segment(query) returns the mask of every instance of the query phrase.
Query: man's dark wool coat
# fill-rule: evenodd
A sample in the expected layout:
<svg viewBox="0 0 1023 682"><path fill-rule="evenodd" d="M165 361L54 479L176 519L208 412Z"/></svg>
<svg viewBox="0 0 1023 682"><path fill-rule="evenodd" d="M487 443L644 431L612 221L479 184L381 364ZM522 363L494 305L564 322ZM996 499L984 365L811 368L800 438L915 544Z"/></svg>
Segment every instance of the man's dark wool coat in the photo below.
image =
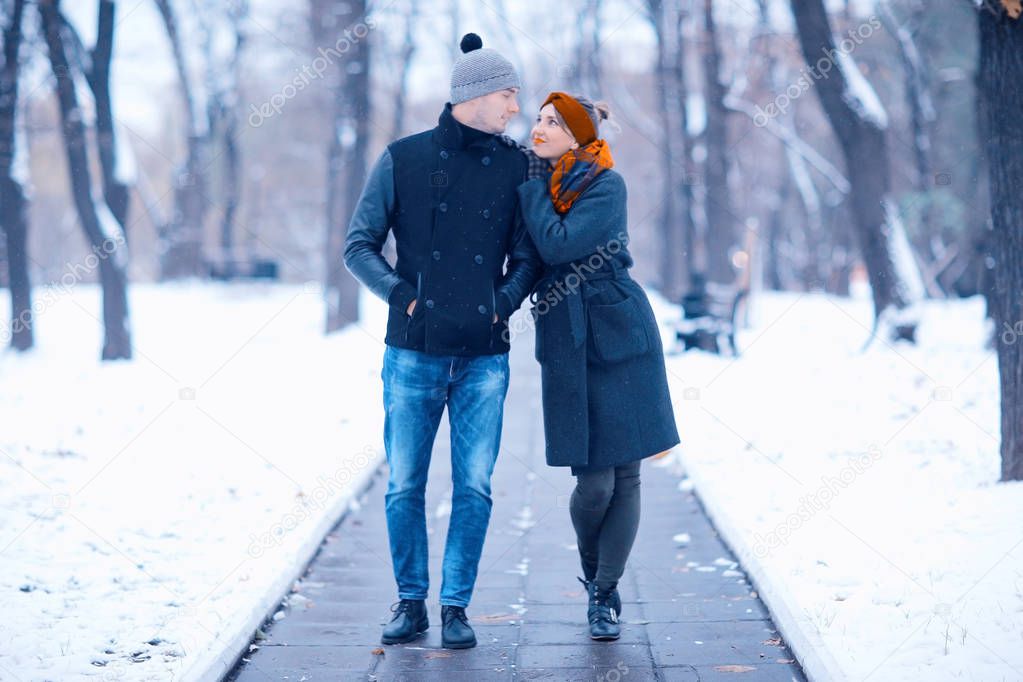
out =
<svg viewBox="0 0 1023 682"><path fill-rule="evenodd" d="M435 355L474 356L509 352L507 320L527 296L543 267L521 221L515 188L526 179L528 160L513 141L467 127L453 118L449 102L434 129L391 142L371 173L350 223L345 246L345 265L361 282L390 305L385 344ZM393 269L380 253L389 230L394 230L397 259ZM411 317L405 312L413 299L418 300Z"/></svg>

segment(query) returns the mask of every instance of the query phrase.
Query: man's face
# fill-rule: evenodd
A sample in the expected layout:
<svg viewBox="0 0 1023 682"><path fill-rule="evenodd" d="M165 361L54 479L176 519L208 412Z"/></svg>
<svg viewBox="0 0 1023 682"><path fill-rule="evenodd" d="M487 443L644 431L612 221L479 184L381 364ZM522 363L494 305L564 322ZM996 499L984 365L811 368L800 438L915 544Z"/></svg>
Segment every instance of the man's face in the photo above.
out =
<svg viewBox="0 0 1023 682"><path fill-rule="evenodd" d="M493 134L499 134L504 132L509 122L519 111L517 100L518 87L498 91L470 100L475 106L470 125L474 128Z"/></svg>

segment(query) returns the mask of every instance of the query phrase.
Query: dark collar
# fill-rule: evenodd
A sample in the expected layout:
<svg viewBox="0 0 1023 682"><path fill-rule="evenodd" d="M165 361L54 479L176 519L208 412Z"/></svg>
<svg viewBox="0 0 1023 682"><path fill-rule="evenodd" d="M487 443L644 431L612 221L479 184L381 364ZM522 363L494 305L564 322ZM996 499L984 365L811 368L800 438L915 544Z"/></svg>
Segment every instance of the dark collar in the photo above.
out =
<svg viewBox="0 0 1023 682"><path fill-rule="evenodd" d="M481 147L493 150L496 149L497 137L495 135L466 126L455 119L451 112L452 106L449 101L445 106L439 117L437 126L434 131L434 137L442 147L450 149L464 149L470 147Z"/></svg>

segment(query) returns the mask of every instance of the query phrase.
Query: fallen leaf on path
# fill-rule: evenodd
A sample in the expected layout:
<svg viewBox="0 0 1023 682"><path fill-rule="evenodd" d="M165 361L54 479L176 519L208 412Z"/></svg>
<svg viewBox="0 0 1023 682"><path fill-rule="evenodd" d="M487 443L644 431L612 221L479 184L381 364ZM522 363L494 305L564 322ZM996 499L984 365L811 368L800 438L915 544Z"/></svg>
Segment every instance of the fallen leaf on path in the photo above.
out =
<svg viewBox="0 0 1023 682"><path fill-rule="evenodd" d="M496 622L505 622L515 620L519 617L515 614L505 613L498 613L496 614L488 614L480 616L474 616L472 620L487 623Z"/></svg>
<svg viewBox="0 0 1023 682"><path fill-rule="evenodd" d="M743 673L757 670L754 667L741 665L723 665L719 666L714 666L714 670L720 672L724 672Z"/></svg>
<svg viewBox="0 0 1023 682"><path fill-rule="evenodd" d="M379 647L374 649L370 652L374 655L378 655L383 656L385 653L384 649Z"/></svg>

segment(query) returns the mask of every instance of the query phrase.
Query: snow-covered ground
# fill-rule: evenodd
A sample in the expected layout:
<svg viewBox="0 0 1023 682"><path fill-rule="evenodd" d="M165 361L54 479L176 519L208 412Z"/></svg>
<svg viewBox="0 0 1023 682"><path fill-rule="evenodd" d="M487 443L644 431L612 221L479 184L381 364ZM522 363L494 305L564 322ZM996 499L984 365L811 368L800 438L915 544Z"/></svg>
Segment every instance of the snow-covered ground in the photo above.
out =
<svg viewBox="0 0 1023 682"><path fill-rule="evenodd" d="M0 352L0 653L0 679L21 681L78 679L161 680L188 678L263 608L280 582L348 501L351 489L379 460L382 419L379 372L382 356L383 304L366 295L363 324L327 338L322 333L324 307L319 287L190 284L170 286L135 285L130 290L136 357L133 362L100 364L99 293L95 286L79 285L71 292L36 290L38 350L24 356ZM7 293L0 301L0 319L9 319Z"/></svg>
<svg viewBox="0 0 1023 682"><path fill-rule="evenodd" d="M319 287L189 284L131 287L136 358L132 363L99 363L98 290L82 284L69 294L37 292L39 349L26 356L0 353L0 679L182 679L239 632L347 500L352 485L380 459L380 374L384 305L365 294L363 324L327 338L321 334L323 306ZM741 360L691 353L669 357L668 365L683 441L677 455L744 564L759 566L772 583L772 598L791 607L794 622L850 680L1023 680L1023 484L999 484L996 360L986 346L982 304L978 300L927 304L918 347L877 343L860 354L871 316L867 300L773 294L757 296L751 327L740 334ZM654 299L665 322L678 313Z"/></svg>
<svg viewBox="0 0 1023 682"><path fill-rule="evenodd" d="M985 344L987 331L980 299L926 304L917 346L875 344L861 354L870 322L870 302L813 295L767 295L757 296L750 327L738 337L743 356L737 360L696 352L669 357L668 368L683 442L677 452L696 489L744 563L761 566L779 602L791 608L794 621L848 680L888 680L1023 680L1023 482L999 483L997 360ZM657 301L658 315L665 321L678 317L676 311Z"/></svg>

